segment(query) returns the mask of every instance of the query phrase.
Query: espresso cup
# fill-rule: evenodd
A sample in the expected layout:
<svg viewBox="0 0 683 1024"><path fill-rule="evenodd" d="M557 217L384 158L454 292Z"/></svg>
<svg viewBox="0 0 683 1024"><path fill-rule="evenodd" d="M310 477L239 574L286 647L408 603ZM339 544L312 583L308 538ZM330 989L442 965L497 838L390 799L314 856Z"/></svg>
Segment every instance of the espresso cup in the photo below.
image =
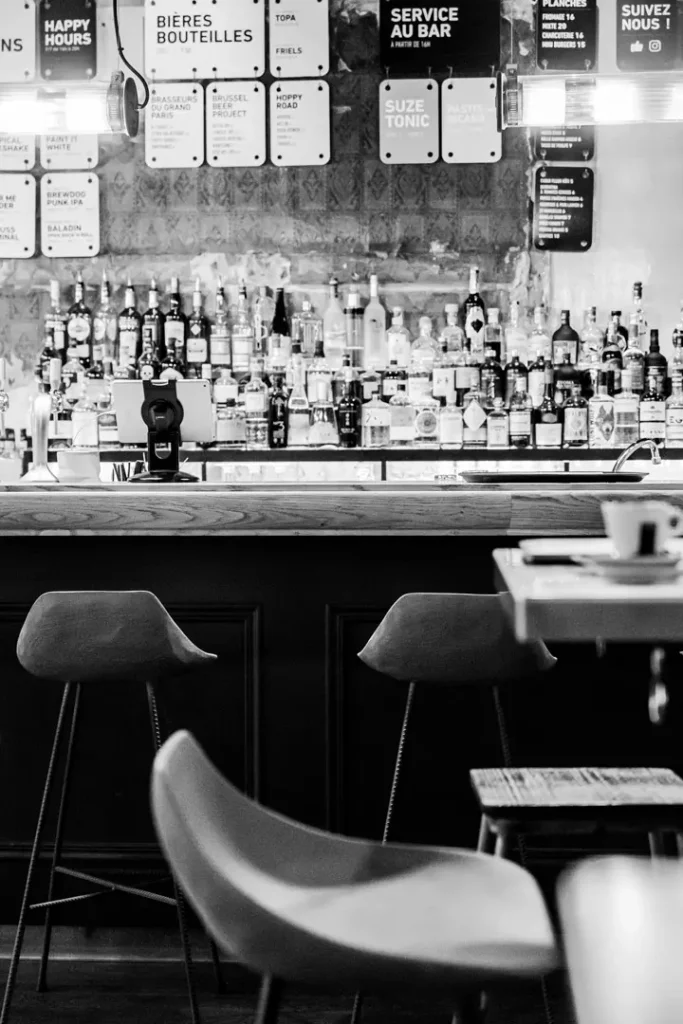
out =
<svg viewBox="0 0 683 1024"><path fill-rule="evenodd" d="M683 512L667 502L654 501L614 502L602 502L602 511L606 532L612 542L616 557L624 559L632 558L642 554L641 547L642 540L646 533L652 541L652 549L647 554L666 554L669 539L683 534Z"/></svg>

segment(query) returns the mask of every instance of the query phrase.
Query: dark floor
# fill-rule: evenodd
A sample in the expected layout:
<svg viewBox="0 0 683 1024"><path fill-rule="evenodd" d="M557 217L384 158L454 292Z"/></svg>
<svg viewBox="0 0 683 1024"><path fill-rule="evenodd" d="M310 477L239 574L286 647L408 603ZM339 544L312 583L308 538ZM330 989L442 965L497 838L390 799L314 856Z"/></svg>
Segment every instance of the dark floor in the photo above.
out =
<svg viewBox="0 0 683 1024"><path fill-rule="evenodd" d="M28 962L21 967L11 1020L20 1024L186 1024L190 1021L181 964L154 964L61 962L51 964L49 977L51 991L38 995L34 989L38 963ZM223 996L216 995L211 967L203 963L196 967L196 977L203 1024L249 1024L254 1014L256 980L231 964L225 970L228 993ZM280 1019L283 1024L347 1024L353 996L330 995L293 988L287 994ZM365 1024L450 1024L449 1006L445 1001L367 998L362 1019ZM541 985L532 984L492 996L489 1024L546 1024ZM548 983L551 1014L550 1024L573 1024L563 977L555 976ZM5 963L0 969L3 984L6 967Z"/></svg>

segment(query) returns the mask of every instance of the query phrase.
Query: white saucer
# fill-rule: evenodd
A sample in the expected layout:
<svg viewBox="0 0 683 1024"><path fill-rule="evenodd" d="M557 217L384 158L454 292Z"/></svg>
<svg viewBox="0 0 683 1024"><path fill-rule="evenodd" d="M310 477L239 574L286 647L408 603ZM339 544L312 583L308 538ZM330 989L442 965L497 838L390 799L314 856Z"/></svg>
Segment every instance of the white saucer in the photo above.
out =
<svg viewBox="0 0 683 1024"><path fill-rule="evenodd" d="M681 554L668 554L641 556L625 559L605 555L585 556L575 556L575 560L613 582L623 584L653 584L672 580L680 574Z"/></svg>

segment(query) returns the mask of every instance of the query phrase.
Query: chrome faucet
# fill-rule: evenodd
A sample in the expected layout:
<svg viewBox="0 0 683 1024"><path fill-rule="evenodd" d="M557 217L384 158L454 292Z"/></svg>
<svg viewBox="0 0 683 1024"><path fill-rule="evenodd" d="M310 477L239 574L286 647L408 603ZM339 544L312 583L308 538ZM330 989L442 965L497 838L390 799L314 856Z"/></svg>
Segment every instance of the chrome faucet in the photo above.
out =
<svg viewBox="0 0 683 1024"><path fill-rule="evenodd" d="M643 448L649 448L653 465L662 465L662 459L656 442L650 439L645 439L633 443L623 451L616 461L611 472L615 473L619 472L627 461L638 451Z"/></svg>
<svg viewBox="0 0 683 1024"><path fill-rule="evenodd" d="M32 441L33 449L33 463L31 469L21 478L24 482L47 483L57 483L57 478L48 466L48 433L52 402L50 395L42 391L36 397L33 404L31 416Z"/></svg>

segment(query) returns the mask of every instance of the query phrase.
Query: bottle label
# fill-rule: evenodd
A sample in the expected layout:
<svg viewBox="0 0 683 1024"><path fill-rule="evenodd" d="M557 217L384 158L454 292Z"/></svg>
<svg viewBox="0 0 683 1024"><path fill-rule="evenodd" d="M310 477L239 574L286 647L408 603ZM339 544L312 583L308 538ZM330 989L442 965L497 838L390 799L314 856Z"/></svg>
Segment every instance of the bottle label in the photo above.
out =
<svg viewBox="0 0 683 1024"><path fill-rule="evenodd" d="M408 396L412 401L416 401L430 394L430 381L428 376L424 377L417 377L410 376L408 380Z"/></svg>
<svg viewBox="0 0 683 1024"><path fill-rule="evenodd" d="M105 342L107 335L107 321L99 317L95 317L93 321L93 337L96 342Z"/></svg>
<svg viewBox="0 0 683 1024"><path fill-rule="evenodd" d="M489 416L487 424L487 445L490 447L507 447L509 444L509 436L508 421L506 416Z"/></svg>
<svg viewBox="0 0 683 1024"><path fill-rule="evenodd" d="M683 408L679 407L671 407L666 410L666 439L667 443L672 442L678 443L683 442Z"/></svg>
<svg viewBox="0 0 683 1024"><path fill-rule="evenodd" d="M383 407L377 404L363 406L362 412L362 422L363 428L367 428L380 429L389 427L391 422L391 411L388 405Z"/></svg>
<svg viewBox="0 0 683 1024"><path fill-rule="evenodd" d="M236 382L233 384L224 384L216 383L214 387L214 400L216 404L225 404L231 401L237 402L238 392L238 386Z"/></svg>
<svg viewBox="0 0 683 1024"><path fill-rule="evenodd" d="M528 377L528 382L529 394L532 400L533 407L538 408L542 404L545 391L545 370L530 370Z"/></svg>
<svg viewBox="0 0 683 1024"><path fill-rule="evenodd" d="M245 391L245 410L247 414L256 415L266 415L267 392L251 392Z"/></svg>
<svg viewBox="0 0 683 1024"><path fill-rule="evenodd" d="M289 409L289 445L304 446L309 445L310 429L310 414L308 410L293 410Z"/></svg>
<svg viewBox="0 0 683 1024"><path fill-rule="evenodd" d="M593 401L589 407L589 413L590 443L591 447L608 447L612 445L615 423L614 402L605 403Z"/></svg>
<svg viewBox="0 0 683 1024"><path fill-rule="evenodd" d="M442 412L440 420L440 440L443 445L462 445L463 441L463 419L461 410L457 409Z"/></svg>
<svg viewBox="0 0 683 1024"><path fill-rule="evenodd" d="M380 393L380 383L379 378L377 380L363 381L363 401L371 401L374 395Z"/></svg>
<svg viewBox="0 0 683 1024"><path fill-rule="evenodd" d="M570 407L565 409L564 432L564 442L588 442L588 409L580 407L576 408Z"/></svg>
<svg viewBox="0 0 683 1024"><path fill-rule="evenodd" d="M337 413L339 433L341 437L351 438L352 437L358 437L358 417L355 410L350 408L340 408Z"/></svg>
<svg viewBox="0 0 683 1024"><path fill-rule="evenodd" d="M560 421L554 422L540 422L536 424L535 431L535 442L537 447L548 448L560 448L562 443L562 425Z"/></svg>
<svg viewBox="0 0 683 1024"><path fill-rule="evenodd" d="M137 342L137 332L125 330L120 333L119 348L119 365L126 365L135 362Z"/></svg>
<svg viewBox="0 0 683 1024"><path fill-rule="evenodd" d="M384 398L389 398L398 393L398 379L392 378L385 378L382 382L382 394Z"/></svg>
<svg viewBox="0 0 683 1024"><path fill-rule="evenodd" d="M182 321L172 320L167 320L164 326L164 334L166 345L170 341L175 345L183 345L185 341L185 325Z"/></svg>
<svg viewBox="0 0 683 1024"><path fill-rule="evenodd" d="M511 436L530 436L531 432L531 416L529 410L511 410L509 416L509 427Z"/></svg>
<svg viewBox="0 0 683 1024"><path fill-rule="evenodd" d="M211 360L212 364L222 366L231 364L230 352L231 348L229 335L224 333L214 332L211 336Z"/></svg>
<svg viewBox="0 0 683 1024"><path fill-rule="evenodd" d="M68 321L67 331L70 338L77 342L87 342L90 336L90 322L84 317L76 315Z"/></svg>
<svg viewBox="0 0 683 1024"><path fill-rule="evenodd" d="M199 336L191 336L187 340L187 359L188 363L198 364L202 364L206 362L208 357L208 346L206 338Z"/></svg>
<svg viewBox="0 0 683 1024"><path fill-rule="evenodd" d="M390 411L390 441L410 441L414 439L415 433L415 411L411 405L392 407Z"/></svg>
<svg viewBox="0 0 683 1024"><path fill-rule="evenodd" d="M246 439L246 429L244 415L236 414L233 408L231 415L223 416L219 414L216 418L216 439L218 443L223 443L236 444L243 443Z"/></svg>
<svg viewBox="0 0 683 1024"><path fill-rule="evenodd" d="M415 430L417 435L424 438L436 438L438 435L439 420L437 414L431 410L423 410L418 413L415 422Z"/></svg>
<svg viewBox="0 0 683 1024"><path fill-rule="evenodd" d="M646 439L661 439L665 437L666 429L665 430L666 412L665 403L662 401L650 401L646 402L642 402L640 408L640 437Z"/></svg>
<svg viewBox="0 0 683 1024"><path fill-rule="evenodd" d="M471 431L477 432L486 426L487 416L485 409L475 400L469 403L464 411L463 418L465 426Z"/></svg>
<svg viewBox="0 0 683 1024"><path fill-rule="evenodd" d="M433 388L432 393L435 398L445 398L447 402L452 402L455 398L455 367L436 367L433 373Z"/></svg>
<svg viewBox="0 0 683 1024"><path fill-rule="evenodd" d="M647 376L648 388L663 396L665 392L666 378L666 370L659 367L648 369Z"/></svg>
<svg viewBox="0 0 683 1024"><path fill-rule="evenodd" d="M455 385L457 390L469 390L471 377L470 372L470 367L466 366L457 366L455 372Z"/></svg>

